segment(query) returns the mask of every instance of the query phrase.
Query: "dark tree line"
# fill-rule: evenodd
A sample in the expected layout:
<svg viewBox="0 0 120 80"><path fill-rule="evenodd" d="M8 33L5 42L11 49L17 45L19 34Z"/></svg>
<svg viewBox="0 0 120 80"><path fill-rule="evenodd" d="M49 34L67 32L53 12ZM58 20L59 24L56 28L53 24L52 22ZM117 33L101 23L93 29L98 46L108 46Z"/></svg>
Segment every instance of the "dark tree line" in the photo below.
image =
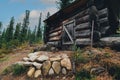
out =
<svg viewBox="0 0 120 80"><path fill-rule="evenodd" d="M15 20L13 16L10 21L8 27L3 30L1 30L2 28L2 22L0 22L0 44L0 48L10 49L12 48L16 48L16 47L21 45L22 44L26 43L26 42L30 44L38 43L38 42L42 41L42 35L43 37L42 31L42 27L45 27L41 25L42 21L41 19L42 17L42 13L40 13L39 19L38 26L35 26L34 30L31 30L29 26L29 17L30 11L28 10L26 10L25 16L22 23L17 23L15 26Z"/></svg>

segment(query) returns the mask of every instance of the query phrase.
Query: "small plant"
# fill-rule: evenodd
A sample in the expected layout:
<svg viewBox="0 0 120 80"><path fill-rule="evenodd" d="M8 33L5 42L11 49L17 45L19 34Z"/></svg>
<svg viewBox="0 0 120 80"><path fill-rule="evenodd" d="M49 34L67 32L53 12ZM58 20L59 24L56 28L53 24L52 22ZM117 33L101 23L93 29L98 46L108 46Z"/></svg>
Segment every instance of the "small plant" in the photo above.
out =
<svg viewBox="0 0 120 80"><path fill-rule="evenodd" d="M76 63L85 63L89 60L88 59L84 57L83 53L82 55L83 51L81 49L74 45L72 49L74 53L74 54L73 58Z"/></svg>
<svg viewBox="0 0 120 80"><path fill-rule="evenodd" d="M26 72L27 68L22 65L16 64L15 65L14 64L12 68L13 74L14 75L19 75L25 72Z"/></svg>

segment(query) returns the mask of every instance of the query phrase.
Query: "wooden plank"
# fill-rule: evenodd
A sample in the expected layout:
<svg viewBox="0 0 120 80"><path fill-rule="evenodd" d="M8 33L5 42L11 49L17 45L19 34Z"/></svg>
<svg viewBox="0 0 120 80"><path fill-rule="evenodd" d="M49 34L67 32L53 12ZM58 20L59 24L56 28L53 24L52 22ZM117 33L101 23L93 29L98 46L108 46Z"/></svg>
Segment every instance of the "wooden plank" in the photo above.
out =
<svg viewBox="0 0 120 80"><path fill-rule="evenodd" d="M79 34L90 33L91 32L90 29L86 29L86 30L75 31L75 34Z"/></svg>
<svg viewBox="0 0 120 80"><path fill-rule="evenodd" d="M90 28L90 23L88 22L84 23L83 23L76 26L75 29L76 31L85 29Z"/></svg>
<svg viewBox="0 0 120 80"><path fill-rule="evenodd" d="M91 16L87 15L81 18L77 19L76 20L76 25L87 22L89 21L89 17Z"/></svg>

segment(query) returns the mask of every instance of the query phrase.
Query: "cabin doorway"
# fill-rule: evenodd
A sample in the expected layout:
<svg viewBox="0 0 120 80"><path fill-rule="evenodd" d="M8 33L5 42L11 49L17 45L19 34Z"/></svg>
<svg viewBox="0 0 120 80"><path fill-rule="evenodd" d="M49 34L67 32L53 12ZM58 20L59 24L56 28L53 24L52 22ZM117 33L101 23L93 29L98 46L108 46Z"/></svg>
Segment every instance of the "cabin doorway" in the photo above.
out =
<svg viewBox="0 0 120 80"><path fill-rule="evenodd" d="M74 32L75 20L71 20L71 21L64 23L63 24L63 35L62 39L63 45L67 45L74 44Z"/></svg>

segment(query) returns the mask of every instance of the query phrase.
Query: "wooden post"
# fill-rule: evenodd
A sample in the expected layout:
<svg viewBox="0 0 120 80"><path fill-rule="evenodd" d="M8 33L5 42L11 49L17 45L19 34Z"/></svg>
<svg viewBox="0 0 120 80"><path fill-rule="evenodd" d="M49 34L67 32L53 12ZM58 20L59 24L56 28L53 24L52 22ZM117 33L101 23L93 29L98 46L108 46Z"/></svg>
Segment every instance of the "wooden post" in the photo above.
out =
<svg viewBox="0 0 120 80"><path fill-rule="evenodd" d="M91 49L93 46L93 39L94 27L94 19L92 22L92 26L91 37Z"/></svg>

